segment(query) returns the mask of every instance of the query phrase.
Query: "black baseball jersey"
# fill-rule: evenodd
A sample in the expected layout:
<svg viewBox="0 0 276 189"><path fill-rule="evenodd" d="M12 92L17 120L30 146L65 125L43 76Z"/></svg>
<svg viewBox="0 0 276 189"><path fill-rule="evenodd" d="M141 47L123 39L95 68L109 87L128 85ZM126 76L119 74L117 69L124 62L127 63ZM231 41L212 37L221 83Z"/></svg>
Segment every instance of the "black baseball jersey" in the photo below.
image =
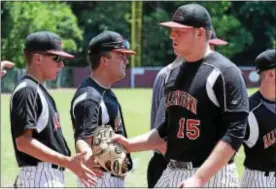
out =
<svg viewBox="0 0 276 189"><path fill-rule="evenodd" d="M161 125L158 129L159 134L162 138L167 137L167 146L166 159L172 159L180 161L204 162L207 158L219 140L222 140L230 145L233 149L237 150L242 143L245 135L246 124L246 120L249 110L248 99L245 82L239 69L229 60L217 52L212 52L203 59L193 63L187 62L180 67L178 71L173 72L168 79L165 88L165 98L166 116L165 123Z"/></svg>
<svg viewBox="0 0 276 189"><path fill-rule="evenodd" d="M250 112L248 118L248 122L246 138L244 145L245 155L245 160L244 165L248 168L253 170L266 171L276 171L276 103L267 100L263 97L259 91L258 91L249 98L250 108Z"/></svg>
<svg viewBox="0 0 276 189"><path fill-rule="evenodd" d="M125 129L123 117L120 105L115 95L111 89L106 89L102 87L89 77L90 78L85 79L77 90L72 100L71 105L71 117L73 125L74 130L74 134L75 140L88 138L93 136L93 133L97 126L104 125L111 125L115 133L123 135L127 137L127 134ZM130 155L131 154L127 154L130 161L129 164L129 171L132 167L132 161Z"/></svg>
<svg viewBox="0 0 276 189"><path fill-rule="evenodd" d="M24 76L19 82L13 93L11 98L10 109L11 130L14 148L16 157L19 167L26 166L36 166L38 162L42 161L17 150L15 139L24 133L25 130L29 129L33 129L33 138L37 140L53 150L69 157L70 151L66 142L63 136L59 119L59 115L54 101L50 94L48 92L43 85L33 78L29 76Z"/></svg>

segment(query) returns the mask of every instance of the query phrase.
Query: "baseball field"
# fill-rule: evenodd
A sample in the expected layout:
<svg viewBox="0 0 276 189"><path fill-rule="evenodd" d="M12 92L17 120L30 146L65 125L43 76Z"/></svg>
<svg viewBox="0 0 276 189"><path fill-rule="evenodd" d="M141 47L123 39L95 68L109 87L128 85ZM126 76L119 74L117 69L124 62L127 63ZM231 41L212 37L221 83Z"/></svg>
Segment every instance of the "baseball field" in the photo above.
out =
<svg viewBox="0 0 276 189"><path fill-rule="evenodd" d="M150 111L152 91L151 89L114 89L115 92L122 106L127 130L130 137L147 132L149 130L150 118ZM19 170L15 158L10 130L9 113L9 108L10 94L1 94L1 187L11 187ZM75 90L71 89L60 89L56 90L51 90L50 92L54 98L60 114L61 124L63 132L71 150L74 154L73 131L70 116L70 103ZM134 169L128 176L126 180L126 187L146 187L147 185L146 173L148 162L153 152L141 152L132 154L134 162ZM65 173L65 187L76 187L76 178L68 169ZM243 167L242 165L244 157L243 151L241 148L236 156L235 160L240 176L243 172ZM247 93L251 94L257 89L249 89Z"/></svg>

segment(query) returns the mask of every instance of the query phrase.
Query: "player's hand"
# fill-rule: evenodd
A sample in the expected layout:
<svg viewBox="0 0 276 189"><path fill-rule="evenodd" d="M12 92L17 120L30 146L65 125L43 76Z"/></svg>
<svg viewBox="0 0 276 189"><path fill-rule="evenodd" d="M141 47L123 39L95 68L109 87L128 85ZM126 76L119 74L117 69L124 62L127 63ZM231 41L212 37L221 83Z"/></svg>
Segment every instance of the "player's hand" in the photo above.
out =
<svg viewBox="0 0 276 189"><path fill-rule="evenodd" d="M67 168L71 170L74 174L78 176L79 179L86 187L95 186L97 182L96 177L97 175L85 165L85 157L87 152L82 152L84 153L79 153L74 156L70 157L69 163L67 166Z"/></svg>
<svg viewBox="0 0 276 189"><path fill-rule="evenodd" d="M1 61L1 78L6 74L6 70L3 69L5 68L10 68L14 67L14 63L13 63L9 61L3 60L5 61Z"/></svg>
<svg viewBox="0 0 276 189"><path fill-rule="evenodd" d="M100 165L98 164L93 156L87 156L89 157L85 157L84 164L85 162L85 165L95 173L97 177L102 178L103 176L103 172Z"/></svg>
<svg viewBox="0 0 276 189"><path fill-rule="evenodd" d="M182 182L181 183L179 186L179 188L192 188L197 187L195 188L203 187L204 185L204 183L198 178L194 176L191 177L186 180L185 180Z"/></svg>
<svg viewBox="0 0 276 189"><path fill-rule="evenodd" d="M123 136L118 134L113 134L115 135L106 142L115 142L120 144L125 148L126 152L129 152L127 153L131 152L130 149L130 144L128 139Z"/></svg>

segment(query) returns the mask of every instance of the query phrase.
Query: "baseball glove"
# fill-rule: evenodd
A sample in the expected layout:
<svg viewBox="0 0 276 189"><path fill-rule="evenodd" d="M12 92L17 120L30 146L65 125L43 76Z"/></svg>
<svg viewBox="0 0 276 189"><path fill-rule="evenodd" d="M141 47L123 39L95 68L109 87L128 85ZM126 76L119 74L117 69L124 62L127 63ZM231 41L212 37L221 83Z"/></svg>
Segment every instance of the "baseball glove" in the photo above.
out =
<svg viewBox="0 0 276 189"><path fill-rule="evenodd" d="M125 175L128 170L128 159L126 155L126 152L122 145L121 145L117 143L108 143L107 141L114 135L114 131L110 125L101 125L103 126L98 126L94 133L93 137L92 146L93 155L95 159L100 165L102 167L107 171L117 176L124 177Z"/></svg>

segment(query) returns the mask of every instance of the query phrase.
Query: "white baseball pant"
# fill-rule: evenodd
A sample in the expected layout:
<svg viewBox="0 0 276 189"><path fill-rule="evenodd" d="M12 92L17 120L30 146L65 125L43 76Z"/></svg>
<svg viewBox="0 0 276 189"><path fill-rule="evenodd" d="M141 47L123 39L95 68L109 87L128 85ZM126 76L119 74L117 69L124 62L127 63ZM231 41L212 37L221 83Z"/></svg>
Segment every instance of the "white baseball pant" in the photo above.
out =
<svg viewBox="0 0 276 189"><path fill-rule="evenodd" d="M171 187L175 188L179 186L181 183L183 181L194 175L198 168L184 169L186 168L172 168L168 165L167 167L158 181L155 186L156 188ZM239 187L239 182L238 175L236 169L236 164L232 163L225 166L214 175L204 187Z"/></svg>
<svg viewBox="0 0 276 189"><path fill-rule="evenodd" d="M41 187L64 187L64 171L58 169L52 168L52 164L43 162L42 162L35 166L26 166L22 167L18 175L15 180L14 187L32 188Z"/></svg>
<svg viewBox="0 0 276 189"><path fill-rule="evenodd" d="M275 188L276 186L276 171L272 172L266 172L268 173L261 171L253 170L246 168L245 169L241 183L242 188L243 187L250 188L256 187L261 188L268 188L270 187Z"/></svg>
<svg viewBox="0 0 276 189"><path fill-rule="evenodd" d="M111 176L112 175L108 172L103 172L103 177L101 178L96 178L97 182L96 186L94 187L99 188L124 188L124 179L120 178L121 177L117 177ZM85 187L78 179L78 186L83 188L84 187Z"/></svg>

